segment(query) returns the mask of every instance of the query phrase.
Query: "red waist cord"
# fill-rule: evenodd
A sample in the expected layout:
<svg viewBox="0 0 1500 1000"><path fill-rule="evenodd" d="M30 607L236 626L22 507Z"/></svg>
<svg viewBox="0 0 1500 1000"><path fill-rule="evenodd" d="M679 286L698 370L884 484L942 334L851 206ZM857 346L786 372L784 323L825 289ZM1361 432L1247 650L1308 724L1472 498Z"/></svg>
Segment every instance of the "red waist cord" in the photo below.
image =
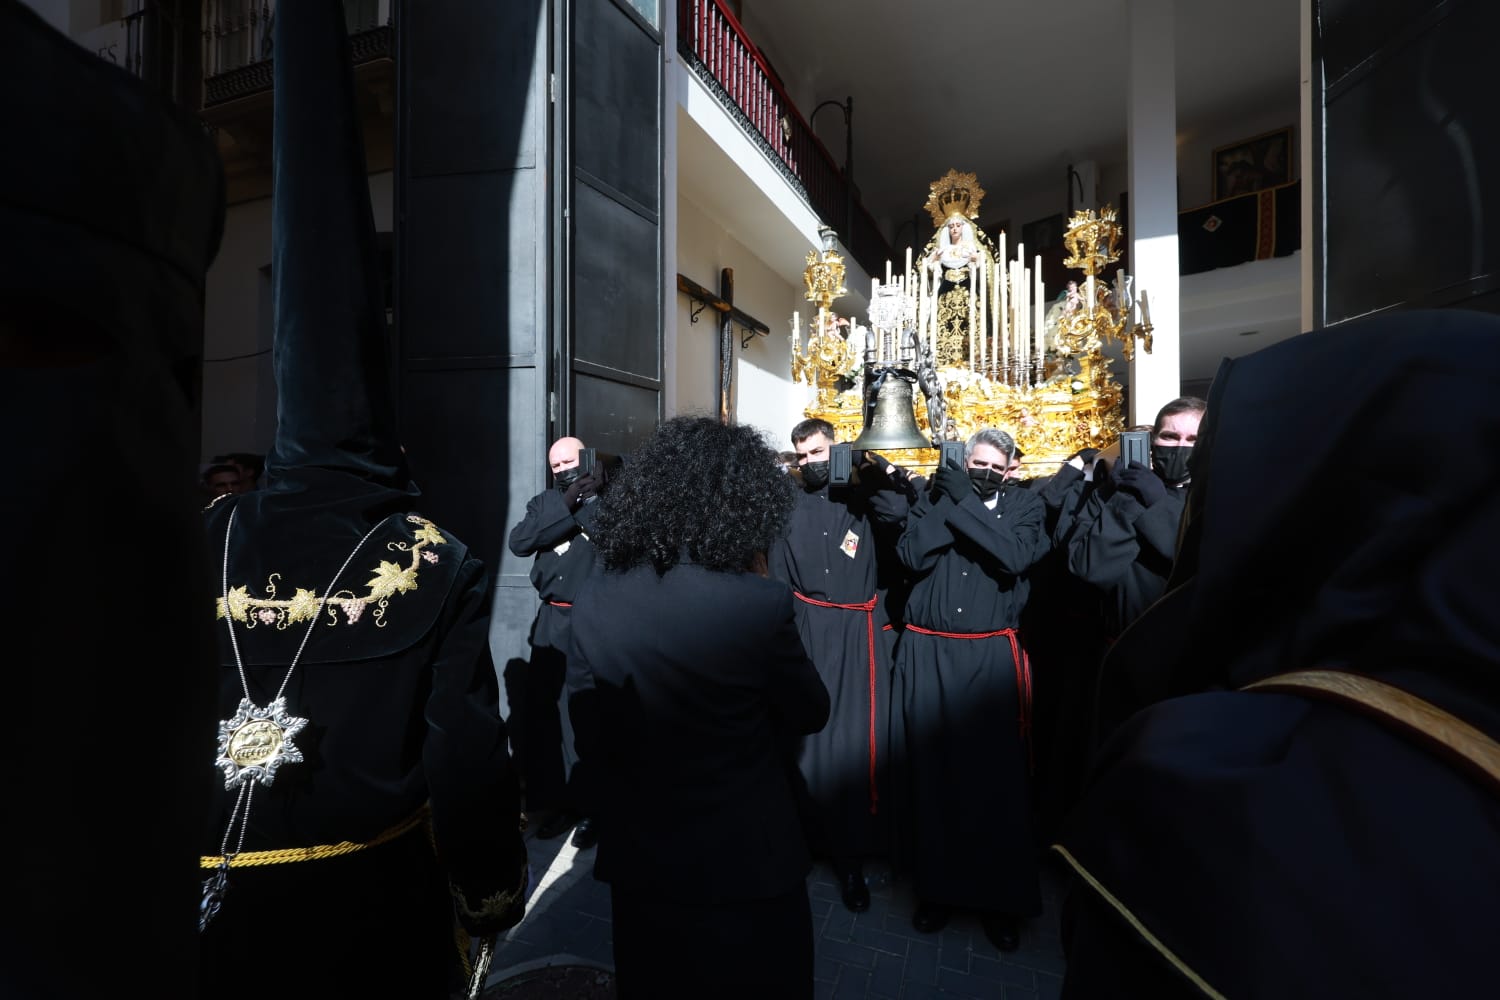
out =
<svg viewBox="0 0 1500 1000"><path fill-rule="evenodd" d="M877 604L878 594L859 604L843 604L824 601L808 597L794 590L794 596L805 603L822 607L865 612L867 627L869 731L869 811L873 815L878 813L876 681L877 677L875 635L873 612Z"/></svg>

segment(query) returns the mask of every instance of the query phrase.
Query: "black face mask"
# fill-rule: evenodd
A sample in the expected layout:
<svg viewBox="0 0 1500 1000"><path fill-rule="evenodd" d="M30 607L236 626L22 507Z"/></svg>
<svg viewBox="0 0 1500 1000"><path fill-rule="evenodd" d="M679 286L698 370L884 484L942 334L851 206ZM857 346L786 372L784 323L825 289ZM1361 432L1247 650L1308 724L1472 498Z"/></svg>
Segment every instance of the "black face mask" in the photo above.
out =
<svg viewBox="0 0 1500 1000"><path fill-rule="evenodd" d="M1151 461L1153 470L1169 485L1179 485L1189 478L1189 460L1193 451L1193 446L1173 446L1151 445Z"/></svg>
<svg viewBox="0 0 1500 1000"><path fill-rule="evenodd" d="M579 467L572 467L554 473L554 479L555 487L560 491L564 491L576 481L581 473Z"/></svg>
<svg viewBox="0 0 1500 1000"><path fill-rule="evenodd" d="M821 461L819 462L809 462L801 466L801 473L804 486L808 491L817 491L829 483L830 461Z"/></svg>
<svg viewBox="0 0 1500 1000"><path fill-rule="evenodd" d="M982 499L987 500L998 492L1004 481L1003 475L988 468L975 468L969 470L968 474L976 492Z"/></svg>

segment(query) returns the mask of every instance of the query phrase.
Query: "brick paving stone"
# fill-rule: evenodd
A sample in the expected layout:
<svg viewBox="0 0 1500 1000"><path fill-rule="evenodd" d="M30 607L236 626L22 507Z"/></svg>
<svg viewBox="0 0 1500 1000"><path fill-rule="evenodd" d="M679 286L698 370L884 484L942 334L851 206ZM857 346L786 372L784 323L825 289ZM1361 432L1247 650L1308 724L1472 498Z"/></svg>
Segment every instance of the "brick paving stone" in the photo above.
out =
<svg viewBox="0 0 1500 1000"><path fill-rule="evenodd" d="M813 994L814 1000L833 1000L835 993L836 986L834 983L815 980L813 984Z"/></svg>
<svg viewBox="0 0 1500 1000"><path fill-rule="evenodd" d="M835 988L834 997L838 1000L866 1000L869 992L871 977L869 972L845 967Z"/></svg>
<svg viewBox="0 0 1500 1000"><path fill-rule="evenodd" d="M994 959L975 956L971 962L970 970L973 975L1010 986L1014 985L1028 989L1034 988L1036 981L1034 971Z"/></svg>
<svg viewBox="0 0 1500 1000"><path fill-rule="evenodd" d="M830 957L825 956L821 951L815 955L814 970L814 980L823 982L836 983L843 965Z"/></svg>
<svg viewBox="0 0 1500 1000"><path fill-rule="evenodd" d="M883 930L863 927L856 927L852 935L853 942L873 949L877 952L905 957L912 942L911 937L891 933Z"/></svg>
<svg viewBox="0 0 1500 1000"><path fill-rule="evenodd" d="M909 943L907 956L906 979L909 984L933 984L937 983L938 961L938 948L935 942L924 940L914 940Z"/></svg>
<svg viewBox="0 0 1500 1000"><path fill-rule="evenodd" d="M939 947L938 967L940 971L949 970L967 974L970 968L971 950L967 940L948 939L943 941Z"/></svg>
<svg viewBox="0 0 1500 1000"><path fill-rule="evenodd" d="M817 942L817 955L828 957L842 964L868 970L874 968L877 953L872 948L858 944L825 938Z"/></svg>
<svg viewBox="0 0 1500 1000"><path fill-rule="evenodd" d="M904 978L906 963L906 955L877 954L875 967L870 975L869 991L872 996L898 997L901 992Z"/></svg>
<svg viewBox="0 0 1500 1000"><path fill-rule="evenodd" d="M1038 974L1037 979L1038 987L1037 992L1038 1000L1057 1000L1061 997L1062 983L1061 976L1050 976L1043 974Z"/></svg>
<svg viewBox="0 0 1500 1000"><path fill-rule="evenodd" d="M848 942L851 938L855 919L855 915L846 909L841 902L830 913L823 926L821 938Z"/></svg>
<svg viewBox="0 0 1500 1000"><path fill-rule="evenodd" d="M999 998L1004 988L999 984L950 969L940 968L938 972L938 984L943 990L952 995L979 1000L990 998Z"/></svg>

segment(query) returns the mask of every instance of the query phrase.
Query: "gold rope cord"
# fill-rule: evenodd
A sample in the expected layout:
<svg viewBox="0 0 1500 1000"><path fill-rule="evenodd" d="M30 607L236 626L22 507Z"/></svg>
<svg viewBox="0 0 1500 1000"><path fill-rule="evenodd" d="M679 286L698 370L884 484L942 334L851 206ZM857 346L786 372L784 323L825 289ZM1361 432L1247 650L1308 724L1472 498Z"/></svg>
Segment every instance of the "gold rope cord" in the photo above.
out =
<svg viewBox="0 0 1500 1000"><path fill-rule="evenodd" d="M1305 670L1281 674L1252 683L1241 689L1321 695L1368 709L1399 726L1418 732L1474 766L1500 789L1500 743L1463 720L1404 690L1366 676L1335 670Z"/></svg>
<svg viewBox="0 0 1500 1000"><path fill-rule="evenodd" d="M331 845L320 845L264 851L246 852L234 855L230 863L230 869L245 867L318 860L351 854L389 842L428 820L430 805L424 805L413 815L379 834L368 843L355 843L346 841ZM224 856L200 856L200 869L217 869L224 861Z"/></svg>
<svg viewBox="0 0 1500 1000"><path fill-rule="evenodd" d="M1064 859L1093 890L1121 915L1142 938L1206 996L1218 1000L1227 1000L1226 996L1213 988L1205 979L1189 966L1148 929L1141 920L1107 889L1061 844L1053 844L1052 849L1061 855Z"/></svg>

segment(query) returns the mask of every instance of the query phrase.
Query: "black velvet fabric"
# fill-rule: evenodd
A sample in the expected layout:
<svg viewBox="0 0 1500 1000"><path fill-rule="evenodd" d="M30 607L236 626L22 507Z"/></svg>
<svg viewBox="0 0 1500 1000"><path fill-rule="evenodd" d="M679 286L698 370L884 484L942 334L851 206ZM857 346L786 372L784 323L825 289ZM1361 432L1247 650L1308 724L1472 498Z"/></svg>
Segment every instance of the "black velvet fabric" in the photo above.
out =
<svg viewBox="0 0 1500 1000"><path fill-rule="evenodd" d="M397 491L415 494L397 438L382 289L363 143L355 108L349 43L342 8L338 3L316 0L277 7L274 30L274 80L278 99L273 129L273 280L275 327L273 358L278 397L276 434L266 462L268 482L297 477L305 469L333 469Z"/></svg>
<svg viewBox="0 0 1500 1000"><path fill-rule="evenodd" d="M1456 310L1374 316L1299 337L1221 367L1194 455L1193 480L1170 591L1123 634L1104 662L1120 726L1104 747L1059 845L1098 885L1074 884L1064 926L1067 998L1201 995L1184 970L1233 997L1478 996L1493 992L1493 962L1481 928L1499 926L1500 802L1493 788L1422 738L1341 704L1301 695L1238 690L1253 681L1292 670L1330 668L1373 677L1430 701L1494 738L1500 735L1500 583L1487 564L1500 530L1500 473L1486 451L1500 429L1500 317ZM1104 890L1140 923L1132 927ZM1148 931L1163 947L1141 949Z"/></svg>
<svg viewBox="0 0 1500 1000"><path fill-rule="evenodd" d="M247 953L294 972L275 987L284 996L371 995L446 997L459 953L451 945L458 921L471 934L492 935L516 923L524 906L526 855L519 828L520 804L490 651L488 573L460 539L420 515L421 498L397 442L369 192L355 107L348 36L338 0L299 0L277 7L274 31L273 267L278 421L264 489L216 500L203 517L219 596L200 609L217 630L218 719L230 719L242 697L262 706L281 692L289 713L308 722L293 738L304 760L284 764L271 785L256 787L242 843L233 822L236 794L212 771L213 805L200 829L202 855L370 843L428 808L431 823L357 855L230 867L222 910L204 932L199 981L204 996L243 995ZM289 940L265 931L284 925L290 912L298 923Z"/></svg>
<svg viewBox="0 0 1500 1000"><path fill-rule="evenodd" d="M77 996L92 969L164 996L192 996L196 969L197 835L207 791L201 779L213 736L210 620L202 613L211 597L196 496L198 362L201 352L204 275L217 250L223 215L222 173L203 130L132 77L53 29L23 4L0 0L0 131L12 140L0 162L0 419L8 430L0 516L10 530L10 570L0 582L0 601L10 618L3 654L8 737L5 905L0 910L0 995L26 1000Z"/></svg>
<svg viewBox="0 0 1500 1000"><path fill-rule="evenodd" d="M1164 600L1123 633L1105 661L1102 697L1116 721L1160 698L1218 687L1236 688L1284 670L1353 664L1457 713L1492 735L1500 735L1500 640L1491 609L1500 604L1500 579L1488 567L1489 540L1500 537L1497 465L1483 456L1500 433L1500 410L1491 404L1500 382L1500 317L1460 310L1394 312L1316 331L1220 366L1196 449L1182 541Z"/></svg>

